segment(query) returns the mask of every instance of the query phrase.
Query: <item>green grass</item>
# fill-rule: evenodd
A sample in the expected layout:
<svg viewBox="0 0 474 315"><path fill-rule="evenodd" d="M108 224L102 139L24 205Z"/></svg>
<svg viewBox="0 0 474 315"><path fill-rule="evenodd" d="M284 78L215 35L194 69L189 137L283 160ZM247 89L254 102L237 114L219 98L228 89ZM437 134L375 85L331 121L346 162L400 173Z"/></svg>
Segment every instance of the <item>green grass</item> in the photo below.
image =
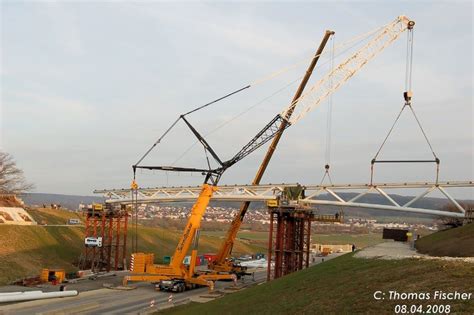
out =
<svg viewBox="0 0 474 315"><path fill-rule="evenodd" d="M244 239L252 240L263 241L268 242L268 232L243 230L245 231L239 231L238 236L239 238Z"/></svg>
<svg viewBox="0 0 474 315"><path fill-rule="evenodd" d="M463 292L472 292L474 280L474 264L465 263L427 260L393 260L357 259L351 254L347 254L340 257L267 283L234 293L204 304L193 303L164 311L167 314L352 314L356 313L385 314L392 314L396 304L449 304L452 309L451 313L464 314L472 314L474 310L474 298L469 301L446 301L422 300L412 301L388 300L388 291L393 290L400 292L428 292L432 295L435 290L450 292L457 290ZM379 290L387 293L387 300L376 301L373 297L374 292Z"/></svg>
<svg viewBox="0 0 474 315"><path fill-rule="evenodd" d="M22 277L38 275L42 268L64 268L68 273L78 270L74 265L78 260L84 247L84 228L76 226L66 227L49 225L56 224L64 224L68 218L74 218L79 216L65 210L47 209L28 210L37 221L46 220L49 226L26 226L0 225L0 285L5 284ZM174 231L161 228L138 226L138 251L154 253L156 262L161 263L164 255L172 255L181 234L181 231ZM220 237L203 235L200 239L199 248L199 254L217 251L222 242ZM234 247L235 252L244 254L260 252L265 250L262 244L237 240ZM129 224L128 237L128 249L130 254L131 244L135 231Z"/></svg>
<svg viewBox="0 0 474 315"><path fill-rule="evenodd" d="M237 237L238 238L250 240L268 241L268 232L262 231L255 231L243 230L238 232ZM224 238L227 232L225 231L211 231L203 230L200 235L212 236L222 238Z"/></svg>
<svg viewBox="0 0 474 315"><path fill-rule="evenodd" d="M64 268L68 272L78 270L73 264L79 257L83 242L83 228L57 227L29 226L22 226L6 225L0 227L0 238L2 241L0 245L0 280L0 284L5 284L22 277L38 275L42 268Z"/></svg>
<svg viewBox="0 0 474 315"><path fill-rule="evenodd" d="M138 237L139 251L154 253L156 262L162 262L163 256L168 255L172 255L174 251L179 238L181 235L181 231L170 231L162 228L156 227L153 228L140 226L138 230L139 239ZM199 242L199 254L202 254L210 252L215 254L223 241L223 239L213 233L202 232ZM257 243L251 242L246 242L241 240L237 240L234 245L233 252L237 254L246 254L266 251L266 247ZM129 232L128 237L131 240L135 232L132 228Z"/></svg>
<svg viewBox="0 0 474 315"><path fill-rule="evenodd" d="M437 232L423 237L416 241L416 247L419 252L433 256L471 257L474 257L474 222L460 227Z"/></svg>
<svg viewBox="0 0 474 315"><path fill-rule="evenodd" d="M44 223L50 225L60 225L67 224L68 219L80 219L82 222L86 219L77 213L68 211L64 209L36 208L38 209L29 209L28 212L38 224Z"/></svg>

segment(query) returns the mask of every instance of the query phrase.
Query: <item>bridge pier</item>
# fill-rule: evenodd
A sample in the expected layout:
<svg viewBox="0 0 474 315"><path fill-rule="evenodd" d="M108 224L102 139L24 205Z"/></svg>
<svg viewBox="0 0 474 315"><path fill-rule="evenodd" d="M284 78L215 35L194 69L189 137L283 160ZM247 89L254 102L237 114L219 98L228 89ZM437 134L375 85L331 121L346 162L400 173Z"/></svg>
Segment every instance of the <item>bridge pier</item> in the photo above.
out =
<svg viewBox="0 0 474 315"><path fill-rule="evenodd" d="M310 247L311 235L311 222L313 218L312 211L302 210L295 207L278 207L269 209L270 221L268 261L267 280L275 279L298 270L300 270L309 266Z"/></svg>
<svg viewBox="0 0 474 315"><path fill-rule="evenodd" d="M126 251L127 235L128 213L126 207L120 208L112 206L105 208L101 205L98 206L93 204L92 208L84 209L85 221L85 238L102 238L102 242L101 246L95 246L91 247L85 246L78 263L79 268L83 270L90 269L95 272L101 271L122 270L126 269Z"/></svg>

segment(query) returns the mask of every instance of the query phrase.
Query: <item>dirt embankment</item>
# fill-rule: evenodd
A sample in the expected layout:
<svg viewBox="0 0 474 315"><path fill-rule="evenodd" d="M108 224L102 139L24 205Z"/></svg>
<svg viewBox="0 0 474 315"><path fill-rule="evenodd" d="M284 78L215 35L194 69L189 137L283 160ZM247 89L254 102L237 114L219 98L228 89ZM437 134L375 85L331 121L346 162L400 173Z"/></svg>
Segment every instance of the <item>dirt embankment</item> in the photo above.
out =
<svg viewBox="0 0 474 315"><path fill-rule="evenodd" d="M19 199L17 199L15 195L7 194L0 194L0 207L23 207L23 205Z"/></svg>

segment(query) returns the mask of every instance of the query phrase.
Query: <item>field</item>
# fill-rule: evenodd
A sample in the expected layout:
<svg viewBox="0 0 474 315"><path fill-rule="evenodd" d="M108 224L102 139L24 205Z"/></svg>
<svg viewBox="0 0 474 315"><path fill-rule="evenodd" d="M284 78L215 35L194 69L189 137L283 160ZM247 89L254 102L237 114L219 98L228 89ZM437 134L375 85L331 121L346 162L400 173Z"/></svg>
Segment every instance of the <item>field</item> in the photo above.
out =
<svg viewBox="0 0 474 315"><path fill-rule="evenodd" d="M377 244L383 241L381 234L373 233L368 234L312 234L311 239L313 243L334 244L354 244L357 248L361 248ZM239 240L259 244L266 249L268 245L268 232L254 231L244 230L239 232L237 236ZM200 234L203 235L210 236L223 239L226 233L222 231L204 231Z"/></svg>
<svg viewBox="0 0 474 315"><path fill-rule="evenodd" d="M0 259L2 262L0 265L0 284L5 284L21 277L38 275L41 269L45 267L54 268L64 268L68 271L72 271L76 270L72 263L79 258L83 242L83 229L78 227L24 226L5 225L0 227L0 237L2 241L0 244Z"/></svg>
<svg viewBox="0 0 474 315"><path fill-rule="evenodd" d="M33 209L27 209L28 212L38 224L44 223L50 225L63 225L68 223L68 219L78 219L82 221L85 219L79 215L79 214L65 210L58 209L44 208L37 208Z"/></svg>
<svg viewBox="0 0 474 315"><path fill-rule="evenodd" d="M268 241L268 232L256 231L243 230L243 231L238 232L237 238L242 239L252 240L259 241ZM226 233L225 231L215 231L203 230L200 235L204 235L223 239L225 237Z"/></svg>
<svg viewBox="0 0 474 315"><path fill-rule="evenodd" d="M432 298L435 290L441 290L445 292L452 292L456 290L462 292L472 292L472 284L474 280L474 265L470 263L409 259L388 261L384 260L354 258L352 254L347 254L329 261L289 275L276 280L241 291L207 303L201 304L194 303L177 307L163 312L167 314L350 314L358 313L383 314L394 313L394 309L397 304L415 305L422 305L426 308L428 304L450 304L451 313L464 314L472 314L474 310L474 297L469 301L452 300L444 301L430 299L410 301L406 300L389 300L389 291L408 292L429 292ZM386 292L386 300L375 300L373 294L377 291Z"/></svg>

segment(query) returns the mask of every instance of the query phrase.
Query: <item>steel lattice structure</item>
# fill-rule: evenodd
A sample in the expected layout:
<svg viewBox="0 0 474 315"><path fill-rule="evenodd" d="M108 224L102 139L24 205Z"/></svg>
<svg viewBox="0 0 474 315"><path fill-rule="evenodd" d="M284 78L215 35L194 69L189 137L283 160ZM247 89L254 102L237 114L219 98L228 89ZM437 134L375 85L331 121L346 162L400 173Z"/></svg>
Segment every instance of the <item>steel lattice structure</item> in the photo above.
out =
<svg viewBox="0 0 474 315"><path fill-rule="evenodd" d="M329 205L347 208L359 208L383 210L391 210L461 218L465 216L466 209L447 191L452 188L474 188L474 181L446 181L436 183L430 182L393 183L365 184L342 184L320 185L302 185L305 189L305 197L298 200L299 205ZM298 184L264 184L262 185L229 185L219 186L211 200L218 201L261 201L274 200L284 191L285 187L293 187ZM173 202L194 201L199 194L200 186L183 186L179 187L139 188L137 202L142 203L154 203ZM415 203L421 200L433 191L440 191L456 208L459 212L450 212L437 209L431 209L414 207ZM113 189L111 190L95 190L94 193L101 194L107 199L106 203L118 203L127 204L132 203L132 189ZM394 200L387 191L401 189L412 191L419 189L425 189L421 194L414 194L408 202L401 203ZM376 204L362 198L374 193L382 195L387 204ZM349 198L343 193L357 192L356 196ZM330 201L327 196L332 197Z"/></svg>

